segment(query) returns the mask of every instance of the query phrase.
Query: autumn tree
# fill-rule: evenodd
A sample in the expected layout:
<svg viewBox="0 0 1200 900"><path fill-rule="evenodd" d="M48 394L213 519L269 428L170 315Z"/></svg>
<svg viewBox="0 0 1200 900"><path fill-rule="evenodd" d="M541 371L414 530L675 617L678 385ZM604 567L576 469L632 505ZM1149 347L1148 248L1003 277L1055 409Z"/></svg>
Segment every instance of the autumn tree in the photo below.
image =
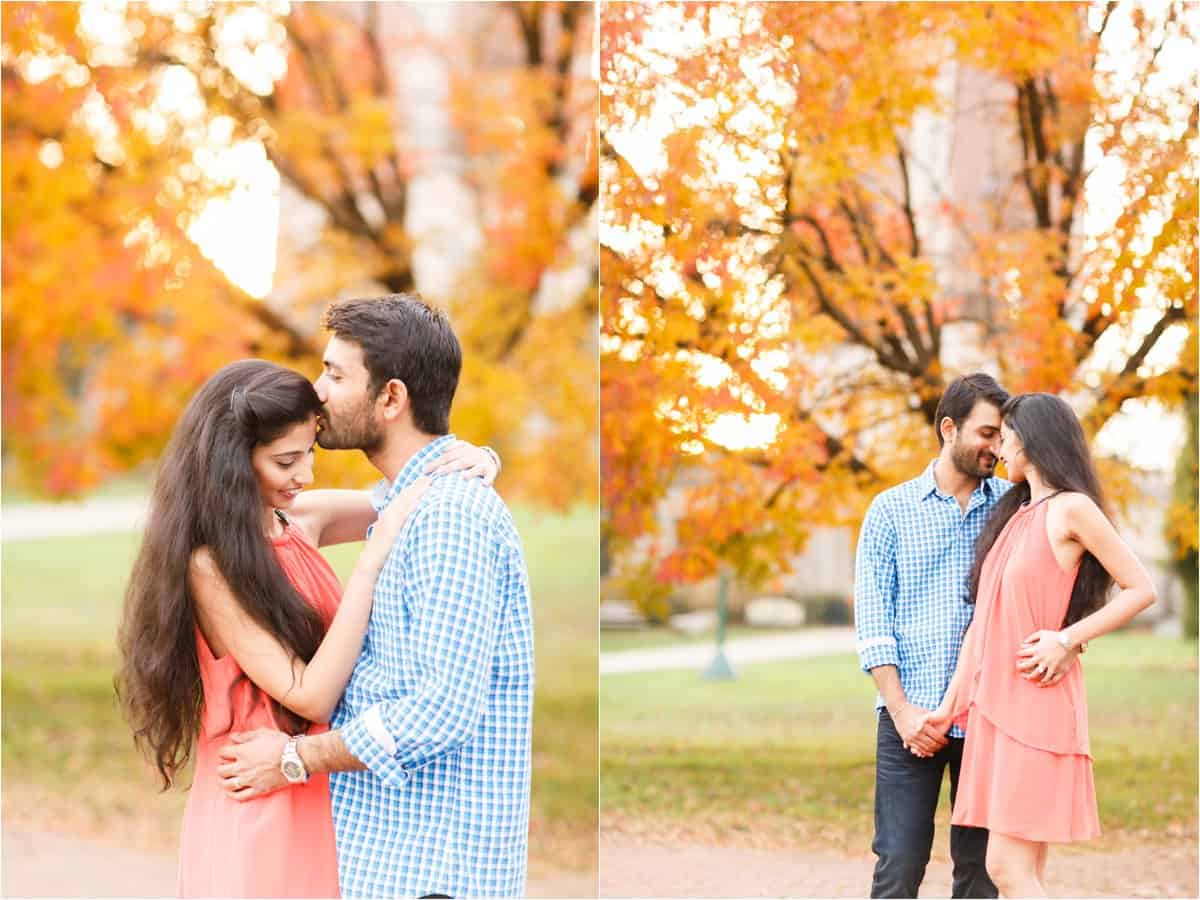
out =
<svg viewBox="0 0 1200 900"><path fill-rule="evenodd" d="M601 31L602 477L606 535L629 573L677 582L707 577L722 560L753 581L787 567L817 525L854 525L874 492L915 472L937 450L931 419L944 384L964 367L995 365L1010 391L1045 390L1068 395L1094 435L1130 400L1152 398L1175 410L1196 383L1196 86L1194 9L1072 4L614 4L604 8ZM1084 222L1085 198L1101 183L1114 210L1103 228ZM680 514L665 533L660 512L673 486ZM946 132L977 157L955 165Z"/></svg>
<svg viewBox="0 0 1200 900"><path fill-rule="evenodd" d="M462 436L498 447L506 463L505 488L543 502L564 503L594 495L595 397L595 244L596 155L591 135L597 94L587 64L592 43L590 4L514 4L457 6L454 40L436 40L407 4L131 4L98 30L86 4L4 4L4 421L7 457L36 487L67 494L157 454L187 396L220 364L247 354L263 355L315 374L324 340L318 327L320 309L338 295L423 289L415 259L425 235L411 229L416 199L418 184L434 168L452 166L467 198L456 259L443 261L452 282L427 298L447 307L464 344L465 367L452 425ZM204 154L246 141L261 143L284 185L285 202L316 210L320 225L300 244L282 239L277 271L287 287L259 299L241 290L200 254L186 232L206 203L223 189L200 162ZM442 67L451 159L430 157L412 113L415 87L399 76L403 61L419 50ZM370 478L362 464L334 454L318 464L324 483Z"/></svg>
<svg viewBox="0 0 1200 900"><path fill-rule="evenodd" d="M107 471L137 463L149 442L162 440L194 384L195 372L210 371L265 338L251 316L241 314L246 298L209 264L185 235L186 220L220 187L192 164L187 123L161 118L153 138L138 122L139 111L151 110L157 98L156 85L123 65L88 64L90 49L78 32L79 8L73 4L6 4L3 8L3 343L5 463L51 494L65 494L98 481ZM101 451L95 435L105 433Z"/></svg>

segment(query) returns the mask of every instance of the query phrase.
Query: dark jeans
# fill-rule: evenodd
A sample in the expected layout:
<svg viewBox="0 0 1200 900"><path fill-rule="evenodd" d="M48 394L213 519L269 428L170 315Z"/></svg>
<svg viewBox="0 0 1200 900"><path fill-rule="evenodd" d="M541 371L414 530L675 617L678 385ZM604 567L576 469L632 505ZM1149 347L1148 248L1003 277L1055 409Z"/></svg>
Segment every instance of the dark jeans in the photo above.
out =
<svg viewBox="0 0 1200 900"><path fill-rule="evenodd" d="M897 897L916 898L930 855L934 834L934 819L945 768L950 767L952 807L955 798L962 757L963 738L952 738L934 757L918 758L906 749L887 710L881 708L878 721L875 802L875 835L871 850L877 855L870 896L874 898ZM986 829L952 826L950 840L953 863L953 898L996 898L999 892L985 871L985 863L988 833Z"/></svg>

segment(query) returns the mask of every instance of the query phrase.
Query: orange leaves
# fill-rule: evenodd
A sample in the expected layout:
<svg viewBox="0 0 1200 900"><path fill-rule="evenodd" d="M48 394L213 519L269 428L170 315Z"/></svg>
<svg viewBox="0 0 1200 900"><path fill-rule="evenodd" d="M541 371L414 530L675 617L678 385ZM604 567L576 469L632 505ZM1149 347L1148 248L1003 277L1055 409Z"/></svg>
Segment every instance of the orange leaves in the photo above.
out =
<svg viewBox="0 0 1200 900"><path fill-rule="evenodd" d="M395 151L395 129L389 104L380 98L361 94L353 99L342 123L347 132L346 137L349 149L366 169L372 169Z"/></svg>
<svg viewBox="0 0 1200 900"><path fill-rule="evenodd" d="M311 107L286 107L272 121L275 150L284 157L308 183L332 188L341 176L339 165L348 166L360 178L397 151L395 126L389 104L378 98L364 94L348 99L346 110L326 111Z"/></svg>
<svg viewBox="0 0 1200 900"><path fill-rule="evenodd" d="M651 362L622 360L619 356L601 354L601 407L600 480L603 506L611 536L618 546L625 540L655 532L656 505L663 497L673 474L685 461L679 452L678 438L659 423L655 405L663 395L657 368ZM660 477L645 477L647 472L656 472Z"/></svg>
<svg viewBox="0 0 1200 900"><path fill-rule="evenodd" d="M1094 40L1086 39L1089 4L1070 2L1024 3L954 3L953 36L961 48L960 52L963 60L979 68L991 70L1008 79L1038 78L1057 68L1081 66L1087 53L1094 52Z"/></svg>
<svg viewBox="0 0 1200 900"><path fill-rule="evenodd" d="M1095 429L1130 396L1150 393L1174 407L1195 384L1195 172L1185 144L1165 135L1189 135L1181 87L1154 99L1140 87L1164 82L1152 48L1172 28L1172 41L1190 40L1187 27L1160 10L1144 17L1135 45L1097 62L1100 14L1083 4L774 4L626 4L603 29L601 143L604 154L602 220L602 452L615 486L603 485L607 523L624 570L678 581L704 577L723 559L749 579L784 569L813 527L854 522L874 490L912 475L936 449L930 422L941 388L960 366L998 365L1010 390L1092 391ZM1085 217L1084 139L1093 127L1108 152L1123 140L1123 166L1124 209L1107 235ZM1132 102L1105 73L1117 58L1137 61ZM609 422L609 403L622 404L619 420Z"/></svg>
<svg viewBox="0 0 1200 900"><path fill-rule="evenodd" d="M78 48L79 41L76 33L79 17L79 4L53 4L34 2L13 2L3 4L1 24L5 43L15 55L52 53L65 50L71 52Z"/></svg>
<svg viewBox="0 0 1200 900"><path fill-rule="evenodd" d="M574 91L574 84L563 84L563 76L545 70L516 68L464 74L456 85L455 102L459 122L476 158L474 182L482 188L482 225L489 241L488 270L493 280L533 292L546 270L565 260L560 259L565 231L579 222L580 210L575 207L574 195L555 176L581 161L567 155L579 125L554 121L563 111L554 107L561 101L558 91ZM580 117L591 115L591 109L583 109Z"/></svg>
<svg viewBox="0 0 1200 900"><path fill-rule="evenodd" d="M247 353L252 332L236 309L235 292L183 233L207 179L193 178L188 189L175 174L192 162L192 149L176 139L152 141L143 127L155 96L149 75L132 67L87 68L90 52L74 32L75 4L63 4L55 11L40 4L25 18L18 7L5 7L5 53L24 47L70 49L75 59L60 58L47 78L33 65L5 75L4 131L3 316L6 446L24 480L55 496L75 493L158 452L188 396L220 364Z"/></svg>
<svg viewBox="0 0 1200 900"><path fill-rule="evenodd" d="M562 507L596 494L595 247L586 234L596 183L593 131L596 91L586 69L591 34L586 6L529 7L543 35L533 60L508 7L460 9L452 46L416 27L422 17L411 8L302 5L275 9L220 4L192 15L187 30L144 4L121 11L130 41L125 56L103 60L75 29L76 4L6 4L3 9L6 62L4 85L4 420L7 445L19 468L45 489L71 491L157 454L190 393L221 364L253 353L316 374L310 352L320 308L337 295L414 289L418 254L444 287L430 300L448 305L464 345L465 367L452 425L464 438L496 446L505 462L501 491ZM214 196L229 188L206 168L214 149L246 138L263 141L285 184L275 292L262 304L232 286L188 238L190 223ZM448 225L464 234L462 243L408 225L442 200L429 197L430 174L456 182L465 214L481 218ZM322 483L361 485L375 476L354 454L331 454L317 462ZM76 61L28 78L8 69L10 55L54 48L70 52ZM184 114L163 114L166 82L195 85ZM427 61L420 86L404 65L415 50ZM86 466L58 462L59 448L88 457ZM429 89L452 89L449 108L438 109ZM423 152L414 151L407 129L419 129ZM288 65L280 81L273 60L285 54ZM508 38L483 30L507 21ZM231 23L244 13L259 21Z"/></svg>
<svg viewBox="0 0 1200 900"><path fill-rule="evenodd" d="M1034 230L991 235L980 256L981 271L999 300L997 329L1006 335L1003 354L999 359L1007 377L1005 383L1010 391L1038 391L1059 392L1068 387L1075 375L1081 352L1081 336L1063 316L1069 299L1062 271L1062 242L1056 235Z"/></svg>
<svg viewBox="0 0 1200 900"><path fill-rule="evenodd" d="M327 116L309 108L285 109L273 121L273 137L280 151L299 165L311 170L315 178L320 176L321 168L330 165L321 161L323 141L332 133L340 131L337 117Z"/></svg>
<svg viewBox="0 0 1200 900"><path fill-rule="evenodd" d="M822 486L801 476L778 481L730 457L713 462L713 477L689 490L682 510L678 499L670 504L678 514L672 547L662 558L657 570L658 577L677 582L694 582L714 575L721 561L731 564L743 580L759 584L779 571L781 561L804 551Z"/></svg>

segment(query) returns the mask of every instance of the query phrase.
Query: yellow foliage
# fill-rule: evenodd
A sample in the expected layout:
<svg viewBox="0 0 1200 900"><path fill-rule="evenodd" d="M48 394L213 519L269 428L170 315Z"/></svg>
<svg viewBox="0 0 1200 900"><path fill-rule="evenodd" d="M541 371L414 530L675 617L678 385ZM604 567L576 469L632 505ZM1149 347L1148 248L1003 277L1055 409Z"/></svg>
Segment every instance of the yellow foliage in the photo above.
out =
<svg viewBox="0 0 1200 900"><path fill-rule="evenodd" d="M159 453L189 395L221 365L243 356L267 357L314 376L324 340L317 326L321 310L339 295L414 290L413 253L422 236L409 233L410 181L441 161L422 158L396 115L408 106L379 64L399 35L372 33L357 9L295 4L268 31L287 57L287 70L273 86L248 85L224 66L239 50L216 42L239 6L221 3L194 12L195 28L180 32L169 13L134 3L121 12L129 37L127 62L106 64L77 27L78 4L4 4L3 268L4 422L10 473L54 494L72 494ZM580 167L594 115L595 83L572 75L591 50L590 6L546 5L527 22L561 44L545 65L529 58L516 28L507 47L486 35L461 35L499 49L505 65L468 55L447 86L464 158L464 180L477 197L484 244L476 259L457 260L462 281L446 304L464 344L465 370L451 425L464 438L497 447L505 464L498 488L522 499L563 507L596 497L595 292L545 301L542 283L572 267L594 277L594 248L579 240L594 198L595 177ZM226 131L230 140L262 140L285 183L323 211L324 224L300 246L281 240L277 270L287 275L288 292L259 302L230 283L187 238L186 227L209 200L231 189L196 165L198 145ZM195 75L202 104L196 121L154 112L156 86L173 66ZM375 476L358 454L321 454L317 467L321 483L363 485ZM38 53L59 58L48 78L27 67ZM518 13L505 11L466 19L481 26ZM401 36L438 51L432 36Z"/></svg>
<svg viewBox="0 0 1200 900"><path fill-rule="evenodd" d="M618 566L665 580L694 581L728 562L743 580L763 581L788 568L814 528L856 524L872 493L914 475L936 452L933 411L949 378L947 348L997 369L1009 390L1070 393L1092 435L1131 397L1155 397L1174 410L1196 385L1196 139L1194 79L1164 80L1153 49L1164 34L1195 47L1194 17L1150 11L1133 22L1133 83L1158 87L1130 98L1099 48L1102 12L1076 3L628 4L601 25L602 155L601 440L604 526ZM917 192L931 135L913 127L932 114L947 117L954 128L978 128L983 116L1003 165L989 199L968 206L952 192L973 161L953 159L950 183L933 185L934 199ZM1108 234L1083 233L1084 143L1091 132L1126 169L1124 208ZM1104 474L1118 507L1131 496L1122 461L1104 461ZM970 85L988 85L986 97L969 94ZM951 232L948 244L930 239L938 230Z"/></svg>

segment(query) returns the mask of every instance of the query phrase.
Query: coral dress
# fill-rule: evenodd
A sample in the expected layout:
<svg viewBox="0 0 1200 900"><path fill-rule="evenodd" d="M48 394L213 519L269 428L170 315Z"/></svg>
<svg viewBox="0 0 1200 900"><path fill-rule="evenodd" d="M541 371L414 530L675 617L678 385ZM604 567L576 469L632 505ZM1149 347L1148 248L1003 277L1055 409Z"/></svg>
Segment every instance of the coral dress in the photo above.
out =
<svg viewBox="0 0 1200 900"><path fill-rule="evenodd" d="M339 897L338 871L327 774L313 775L305 785L288 787L257 799L241 802L231 799L222 789L217 772L219 749L229 741L229 732L278 727L267 695L249 681L231 655L215 658L198 627L196 637L203 688L203 713L196 751L194 778L185 809L181 835L178 889L179 897ZM340 583L328 563L297 527L285 523L283 535L272 540L281 568L300 594L316 607L328 627L342 595ZM309 735L327 731L328 726L312 724Z"/></svg>
<svg viewBox="0 0 1200 900"><path fill-rule="evenodd" d="M966 730L960 777L951 823L986 828L996 833L1037 842L1064 842L1091 839L1100 833L1090 752L1086 695L1081 662L1077 661L1054 687L1040 687L1022 678L1015 666L1020 643L1037 630L1060 630L1078 571L1078 563L1069 573L1060 570L1046 532L1046 501L1020 508L1007 523L984 562L973 623L963 648L963 686L952 714Z"/></svg>

